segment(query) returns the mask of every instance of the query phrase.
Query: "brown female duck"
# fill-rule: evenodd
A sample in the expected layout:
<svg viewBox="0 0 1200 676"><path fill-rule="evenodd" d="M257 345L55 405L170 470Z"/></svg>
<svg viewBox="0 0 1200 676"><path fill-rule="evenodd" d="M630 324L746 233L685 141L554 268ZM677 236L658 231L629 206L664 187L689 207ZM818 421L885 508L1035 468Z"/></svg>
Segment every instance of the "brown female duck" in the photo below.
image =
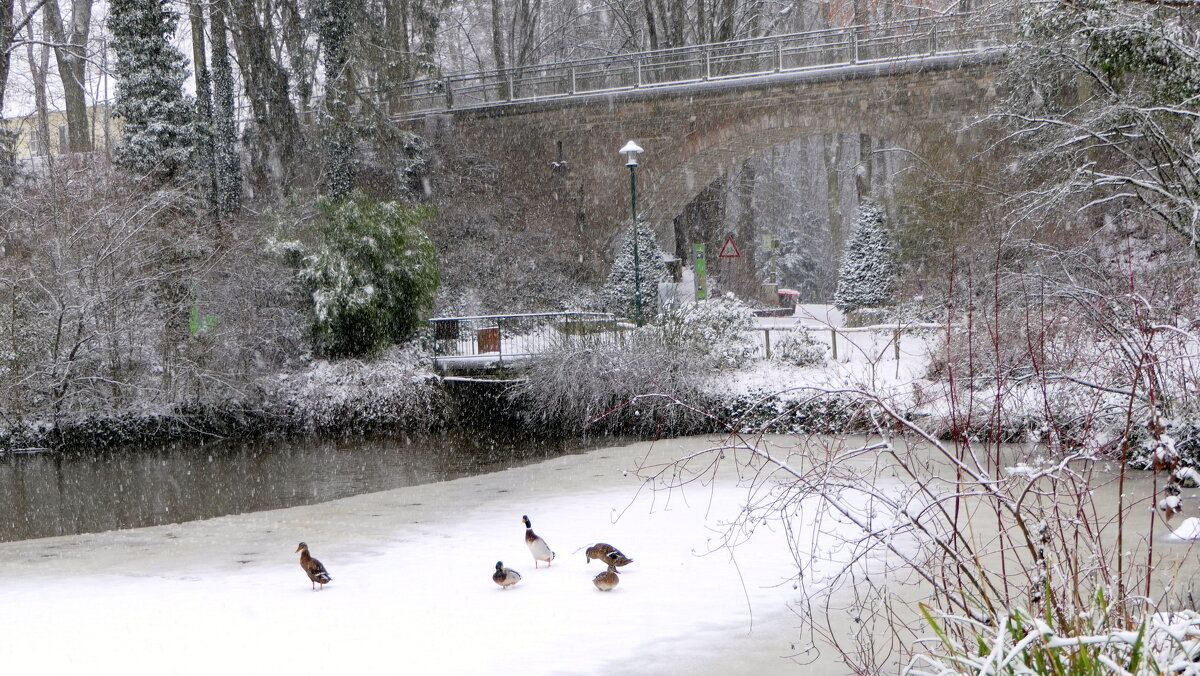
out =
<svg viewBox="0 0 1200 676"><path fill-rule="evenodd" d="M313 585L314 590L317 584L321 584L321 590L323 590L323 586L331 581L331 577L321 562L310 555L307 543L300 542L296 551L301 553L300 563Z"/></svg>
<svg viewBox="0 0 1200 676"><path fill-rule="evenodd" d="M616 587L619 583L619 577L613 563L609 563L606 571L599 574L594 577L593 582L597 589L601 591L610 591Z"/></svg>
<svg viewBox="0 0 1200 676"><path fill-rule="evenodd" d="M603 563L610 563L615 566L622 567L634 561L627 557L619 550L610 544L604 543L598 543L589 547L586 551L586 563L590 563L591 560L598 559Z"/></svg>

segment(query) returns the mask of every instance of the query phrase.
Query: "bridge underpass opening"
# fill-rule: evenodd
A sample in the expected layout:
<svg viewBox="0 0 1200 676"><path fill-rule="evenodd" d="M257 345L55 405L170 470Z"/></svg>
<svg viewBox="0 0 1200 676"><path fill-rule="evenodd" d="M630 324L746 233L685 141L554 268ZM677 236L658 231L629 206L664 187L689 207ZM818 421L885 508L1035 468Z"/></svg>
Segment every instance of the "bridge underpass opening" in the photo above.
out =
<svg viewBox="0 0 1200 676"><path fill-rule="evenodd" d="M712 293L732 292L740 298L770 300L763 286L774 272L776 286L798 290L801 303L826 303L833 297L844 242L853 230L860 201L867 198L882 204L887 212L892 204L896 177L912 165L912 155L882 139L858 133L808 135L751 151L748 157L724 163L716 169L716 177L700 188L668 222L658 224L665 248L689 266L693 264L693 245L704 242ZM740 257L719 257L727 237L732 237Z"/></svg>

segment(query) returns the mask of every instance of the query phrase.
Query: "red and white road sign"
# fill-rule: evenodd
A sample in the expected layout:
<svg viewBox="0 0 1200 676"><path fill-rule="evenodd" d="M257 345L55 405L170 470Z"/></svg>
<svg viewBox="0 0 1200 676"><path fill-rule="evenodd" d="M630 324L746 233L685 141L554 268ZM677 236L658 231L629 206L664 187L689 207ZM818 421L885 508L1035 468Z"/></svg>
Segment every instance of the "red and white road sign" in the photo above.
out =
<svg viewBox="0 0 1200 676"><path fill-rule="evenodd" d="M736 246L732 235L728 235L719 253L719 258L736 258L740 257L740 252Z"/></svg>

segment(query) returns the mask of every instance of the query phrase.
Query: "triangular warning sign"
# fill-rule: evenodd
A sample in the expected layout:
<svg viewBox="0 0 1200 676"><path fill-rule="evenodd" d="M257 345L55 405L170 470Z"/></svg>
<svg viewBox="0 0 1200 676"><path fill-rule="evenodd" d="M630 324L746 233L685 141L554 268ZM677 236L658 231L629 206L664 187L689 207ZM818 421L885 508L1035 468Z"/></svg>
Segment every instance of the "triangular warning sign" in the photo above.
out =
<svg viewBox="0 0 1200 676"><path fill-rule="evenodd" d="M736 258L740 257L740 252L736 246L732 235L728 235L718 255L721 258Z"/></svg>

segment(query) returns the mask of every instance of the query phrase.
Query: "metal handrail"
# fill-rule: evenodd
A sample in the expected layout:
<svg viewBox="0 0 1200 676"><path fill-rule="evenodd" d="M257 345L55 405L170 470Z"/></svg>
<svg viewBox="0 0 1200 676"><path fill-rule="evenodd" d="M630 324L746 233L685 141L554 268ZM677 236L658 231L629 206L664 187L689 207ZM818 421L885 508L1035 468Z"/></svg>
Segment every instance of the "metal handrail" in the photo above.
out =
<svg viewBox="0 0 1200 676"><path fill-rule="evenodd" d="M1012 34L1014 23L987 18L980 12L920 18L698 45L579 59L553 63L449 74L443 77L409 82L399 86L398 97L408 108L400 117L416 117L433 113L646 88L656 88L858 64L897 61L933 56L973 53L1001 48Z"/></svg>
<svg viewBox="0 0 1200 676"><path fill-rule="evenodd" d="M542 313L441 317L429 320L433 331L434 363L440 366L452 362L461 362L465 365L503 363L507 360L537 356L568 345L583 346L597 346L617 341L622 327L614 315L606 313L582 312L552 312Z"/></svg>

